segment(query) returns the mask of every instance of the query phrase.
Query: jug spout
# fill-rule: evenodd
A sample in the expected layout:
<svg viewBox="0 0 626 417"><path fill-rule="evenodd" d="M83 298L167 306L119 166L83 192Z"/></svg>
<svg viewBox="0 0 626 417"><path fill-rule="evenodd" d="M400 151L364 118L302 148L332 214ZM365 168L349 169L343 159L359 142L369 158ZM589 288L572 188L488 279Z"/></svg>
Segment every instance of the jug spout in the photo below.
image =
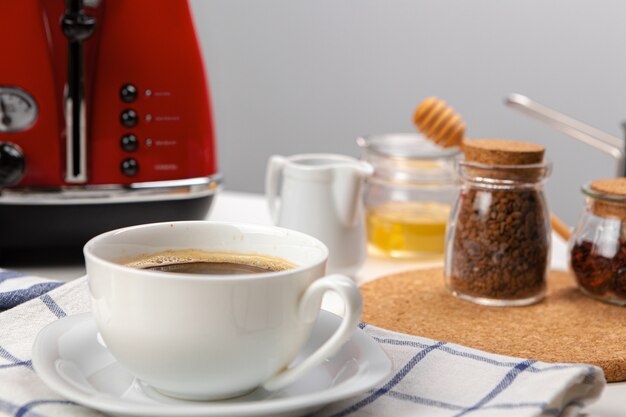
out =
<svg viewBox="0 0 626 417"><path fill-rule="evenodd" d="M362 203L361 194L362 185L365 178L373 173L373 168L368 162L355 160L353 163L337 165L334 169L333 196L338 218L345 227L355 227L360 220L359 217L361 210Z"/></svg>

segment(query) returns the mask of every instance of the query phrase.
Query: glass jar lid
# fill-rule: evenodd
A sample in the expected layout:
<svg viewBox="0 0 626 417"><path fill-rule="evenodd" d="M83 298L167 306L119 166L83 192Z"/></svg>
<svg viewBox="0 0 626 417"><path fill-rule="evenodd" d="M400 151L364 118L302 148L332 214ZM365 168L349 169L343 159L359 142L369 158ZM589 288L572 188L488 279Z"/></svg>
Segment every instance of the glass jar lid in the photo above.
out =
<svg viewBox="0 0 626 417"><path fill-rule="evenodd" d="M446 148L437 145L420 134L402 133L360 136L356 141L361 149L362 158L375 166L374 178L406 183L451 183L456 181L456 176L454 168L454 160L461 153L458 147Z"/></svg>
<svg viewBox="0 0 626 417"><path fill-rule="evenodd" d="M453 158L460 153L459 147L444 148L437 145L420 134L402 133L395 133L393 134L370 135L358 138L357 142L361 148L369 153L376 154L382 157L398 159L430 159Z"/></svg>

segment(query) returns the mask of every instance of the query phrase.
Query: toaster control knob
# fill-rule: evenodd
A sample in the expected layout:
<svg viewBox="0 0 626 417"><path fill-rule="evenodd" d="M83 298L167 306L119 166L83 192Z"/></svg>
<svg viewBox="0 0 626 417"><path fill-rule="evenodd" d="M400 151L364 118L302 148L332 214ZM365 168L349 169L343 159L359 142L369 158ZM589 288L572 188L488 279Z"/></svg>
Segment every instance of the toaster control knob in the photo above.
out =
<svg viewBox="0 0 626 417"><path fill-rule="evenodd" d="M138 149L138 141L137 137L133 134L127 134L121 137L120 144L122 148L122 149L128 152L132 152Z"/></svg>
<svg viewBox="0 0 626 417"><path fill-rule="evenodd" d="M120 98L123 102L130 103L136 100L137 99L138 91L136 87L132 84L126 84L121 87L120 92Z"/></svg>
<svg viewBox="0 0 626 417"><path fill-rule="evenodd" d="M10 186L15 184L20 181L24 174L25 168L25 159L22 151L17 145L5 142L0 142L0 186Z"/></svg>
<svg viewBox="0 0 626 417"><path fill-rule="evenodd" d="M134 110L130 109L126 109L121 113L120 118L120 123L124 126L128 128L131 128L137 125L138 121L138 116L136 112Z"/></svg>
<svg viewBox="0 0 626 417"><path fill-rule="evenodd" d="M123 160L120 167L123 174L127 176L132 176L136 175L139 169L139 166L137 161L133 158L128 158L124 160Z"/></svg>

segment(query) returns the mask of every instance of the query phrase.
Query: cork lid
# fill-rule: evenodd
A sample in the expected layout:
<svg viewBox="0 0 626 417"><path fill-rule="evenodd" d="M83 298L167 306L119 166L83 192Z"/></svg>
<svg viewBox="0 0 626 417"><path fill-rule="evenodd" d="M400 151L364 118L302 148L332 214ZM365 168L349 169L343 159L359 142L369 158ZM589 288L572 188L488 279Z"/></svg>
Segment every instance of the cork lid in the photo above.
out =
<svg viewBox="0 0 626 417"><path fill-rule="evenodd" d="M476 139L463 142L462 147L465 159L465 172L461 171L461 175L476 178L488 178L492 180L511 181L521 183L536 183L546 177L550 171L550 164L543 161L545 147L538 145L520 141L496 139Z"/></svg>
<svg viewBox="0 0 626 417"><path fill-rule="evenodd" d="M545 150L543 146L526 142L510 140L494 139L476 139L464 141L462 147L466 161L474 162L487 165L525 165L542 163Z"/></svg>
<svg viewBox="0 0 626 417"><path fill-rule="evenodd" d="M616 196L626 197L626 178L614 178L610 179L603 179L592 181L590 184L590 188L595 191L605 194Z"/></svg>
<svg viewBox="0 0 626 417"><path fill-rule="evenodd" d="M587 185L583 189L586 194L594 198L592 202L592 209L593 213L600 217L613 218L618 218L622 220L626 220L626 178L614 178L610 179L601 179L592 181Z"/></svg>

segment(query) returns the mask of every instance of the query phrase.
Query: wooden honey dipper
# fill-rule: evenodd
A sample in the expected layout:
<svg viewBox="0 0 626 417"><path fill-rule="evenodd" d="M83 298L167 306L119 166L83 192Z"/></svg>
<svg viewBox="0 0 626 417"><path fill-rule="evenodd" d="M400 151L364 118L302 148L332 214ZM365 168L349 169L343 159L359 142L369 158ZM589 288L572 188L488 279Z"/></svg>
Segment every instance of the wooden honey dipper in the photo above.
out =
<svg viewBox="0 0 626 417"><path fill-rule="evenodd" d="M416 127L424 136L443 147L460 146L464 138L465 128L465 124L459 115L450 107L446 105L446 102L435 97L429 97L422 102L417 108L413 117L413 122Z"/></svg>
<svg viewBox="0 0 626 417"><path fill-rule="evenodd" d="M461 146L465 138L465 124L459 114L451 107L447 105L445 101L441 100L436 97L427 97L416 109L413 116L413 122L417 129L427 138L443 147ZM552 229L561 237L566 241L568 241L572 233L569 227L560 219L555 214L551 213L550 218Z"/></svg>

